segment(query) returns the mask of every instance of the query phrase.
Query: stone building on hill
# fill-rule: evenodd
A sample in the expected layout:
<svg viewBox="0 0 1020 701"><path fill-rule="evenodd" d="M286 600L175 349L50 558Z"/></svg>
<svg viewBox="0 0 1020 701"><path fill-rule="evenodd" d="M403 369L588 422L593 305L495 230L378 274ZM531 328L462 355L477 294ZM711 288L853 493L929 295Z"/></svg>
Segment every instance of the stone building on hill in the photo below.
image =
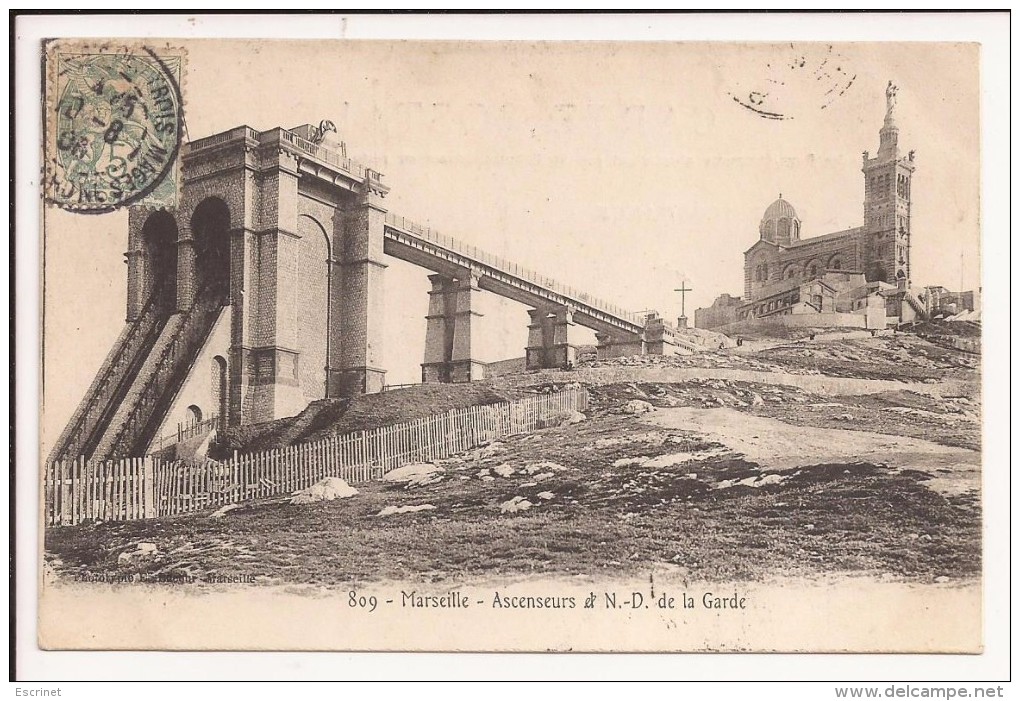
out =
<svg viewBox="0 0 1020 701"><path fill-rule="evenodd" d="M862 226L802 239L802 222L794 206L781 196L767 207L759 224L759 240L744 253L744 296L738 306L730 294L721 295L711 307L695 311L696 326L717 329L744 321L771 319L786 325L878 328L913 320L924 313L924 307L910 287L911 224L911 181L915 169L914 150L903 154L898 145L899 130L895 120L897 87L890 82L886 91L887 108L877 153L873 156L865 151L861 160L864 179L864 222Z"/></svg>
<svg viewBox="0 0 1020 701"><path fill-rule="evenodd" d="M702 329L714 329L737 321L737 310L743 303L743 298L726 293L722 293L713 303L710 307L695 309L695 327Z"/></svg>

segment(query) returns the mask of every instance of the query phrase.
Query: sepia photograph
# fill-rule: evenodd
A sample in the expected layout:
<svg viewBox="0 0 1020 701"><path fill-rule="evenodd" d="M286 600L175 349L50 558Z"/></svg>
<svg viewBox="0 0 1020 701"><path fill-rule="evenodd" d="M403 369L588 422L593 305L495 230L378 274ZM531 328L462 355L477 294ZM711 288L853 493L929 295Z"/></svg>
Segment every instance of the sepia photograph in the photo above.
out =
<svg viewBox="0 0 1020 701"><path fill-rule="evenodd" d="M981 44L961 41L522 41L194 38L52 36L42 44L38 493L38 646L45 650L245 650L553 652L983 653L986 560L985 499L1007 483L984 463Z"/></svg>

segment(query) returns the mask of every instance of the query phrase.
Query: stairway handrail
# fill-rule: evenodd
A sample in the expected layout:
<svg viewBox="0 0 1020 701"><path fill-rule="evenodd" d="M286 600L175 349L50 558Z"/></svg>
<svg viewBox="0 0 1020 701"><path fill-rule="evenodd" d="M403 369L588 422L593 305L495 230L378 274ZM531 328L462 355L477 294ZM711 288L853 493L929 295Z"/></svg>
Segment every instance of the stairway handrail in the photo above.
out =
<svg viewBox="0 0 1020 701"><path fill-rule="evenodd" d="M117 345L112 357L107 358L52 450L51 459L66 452L72 446L78 443L83 433L88 433L90 418L94 419L93 412L101 397L111 385L110 380L114 373L123 367L123 363L130 350L136 347L135 343L159 324L159 315L152 313L160 296L159 290L150 294L135 319L129 323L127 332ZM120 382L112 383L119 387ZM102 406L100 412L106 407ZM144 326L146 331L142 332Z"/></svg>

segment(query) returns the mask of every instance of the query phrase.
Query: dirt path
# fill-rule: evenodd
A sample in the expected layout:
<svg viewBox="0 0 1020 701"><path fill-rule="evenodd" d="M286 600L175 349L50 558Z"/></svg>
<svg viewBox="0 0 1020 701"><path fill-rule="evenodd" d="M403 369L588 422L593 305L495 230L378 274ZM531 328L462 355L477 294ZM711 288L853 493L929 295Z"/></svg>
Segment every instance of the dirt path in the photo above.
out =
<svg viewBox="0 0 1020 701"><path fill-rule="evenodd" d="M830 462L868 462L888 465L895 468L919 470L933 474L933 478L924 482L928 487L943 494L957 494L980 489L981 456L977 451L946 446L923 440L863 431L829 429L791 425L775 419L755 416L727 408L678 408L658 410L646 417L649 422L665 428L692 430L701 433L743 455L749 460L771 469L787 469Z"/></svg>
<svg viewBox="0 0 1020 701"><path fill-rule="evenodd" d="M579 382L595 385L613 384L624 382L675 383L696 379L713 379L750 382L773 385L794 386L809 392L824 395L863 395L891 391L910 391L938 398L946 396L964 396L974 393L973 383L961 380L942 380L936 383L906 382L891 380L835 377L817 374L802 374L734 368L687 368L622 366L615 367L582 368L571 371L545 371L527 376L532 382Z"/></svg>

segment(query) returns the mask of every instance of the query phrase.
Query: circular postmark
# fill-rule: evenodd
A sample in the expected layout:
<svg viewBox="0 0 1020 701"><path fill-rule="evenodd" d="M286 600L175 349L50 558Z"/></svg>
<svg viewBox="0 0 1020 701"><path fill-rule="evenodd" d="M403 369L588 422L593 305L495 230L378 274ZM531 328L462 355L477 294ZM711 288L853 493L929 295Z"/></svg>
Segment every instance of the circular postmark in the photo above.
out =
<svg viewBox="0 0 1020 701"><path fill-rule="evenodd" d="M758 70L744 71L728 95L735 103L757 117L772 120L788 120L806 117L818 110L825 110L831 107L851 89L857 78L849 59L832 45L807 43L756 47L757 51L766 52L767 59Z"/></svg>
<svg viewBox="0 0 1020 701"><path fill-rule="evenodd" d="M180 147L182 126L182 100L179 86L171 71L154 52L146 50L142 52L88 53L60 56L57 74L55 100L49 107L52 133L48 142L48 199L60 207L80 213L105 213L140 200L159 187L175 165Z"/></svg>

